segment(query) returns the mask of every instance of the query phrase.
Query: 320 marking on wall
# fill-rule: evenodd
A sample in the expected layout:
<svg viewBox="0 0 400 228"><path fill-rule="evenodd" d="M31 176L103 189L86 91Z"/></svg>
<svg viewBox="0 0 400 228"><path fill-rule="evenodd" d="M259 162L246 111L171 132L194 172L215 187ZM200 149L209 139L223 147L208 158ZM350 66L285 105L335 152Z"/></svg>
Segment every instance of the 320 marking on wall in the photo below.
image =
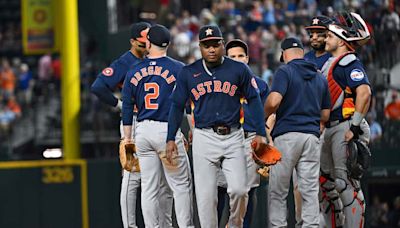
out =
<svg viewBox="0 0 400 228"><path fill-rule="evenodd" d="M74 176L72 167L46 167L42 169L42 182L46 184L55 184L70 183L74 181Z"/></svg>

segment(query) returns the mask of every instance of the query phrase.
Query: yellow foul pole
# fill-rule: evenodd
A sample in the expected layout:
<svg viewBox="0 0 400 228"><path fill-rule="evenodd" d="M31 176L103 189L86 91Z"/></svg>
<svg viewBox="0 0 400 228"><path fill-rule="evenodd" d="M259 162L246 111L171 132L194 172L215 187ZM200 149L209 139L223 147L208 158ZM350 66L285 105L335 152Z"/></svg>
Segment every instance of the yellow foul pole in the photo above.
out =
<svg viewBox="0 0 400 228"><path fill-rule="evenodd" d="M58 11L63 15L60 19L60 30L61 40L60 48L62 64L62 92L62 136L64 159L75 159L80 157L80 143L79 124L80 102L80 71L79 50L78 27L78 17L77 4L78 0L59 0Z"/></svg>

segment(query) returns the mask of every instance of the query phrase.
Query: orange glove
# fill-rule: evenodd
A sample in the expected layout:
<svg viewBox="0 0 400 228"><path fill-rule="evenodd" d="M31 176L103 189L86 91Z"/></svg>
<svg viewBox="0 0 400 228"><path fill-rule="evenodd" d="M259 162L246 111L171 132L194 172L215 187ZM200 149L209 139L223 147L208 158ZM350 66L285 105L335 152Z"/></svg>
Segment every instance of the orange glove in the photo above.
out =
<svg viewBox="0 0 400 228"><path fill-rule="evenodd" d="M274 165L279 161L281 160L281 152L275 147L265 143L261 143L257 146L257 142L253 140L251 143L251 147L253 148L253 158L258 165L265 166Z"/></svg>

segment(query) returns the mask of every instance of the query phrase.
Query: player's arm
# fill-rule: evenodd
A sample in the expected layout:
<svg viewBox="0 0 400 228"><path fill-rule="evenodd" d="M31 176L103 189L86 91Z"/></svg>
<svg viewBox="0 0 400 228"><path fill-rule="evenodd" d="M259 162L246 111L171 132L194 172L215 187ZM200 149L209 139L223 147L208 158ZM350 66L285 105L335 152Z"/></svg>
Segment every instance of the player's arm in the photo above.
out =
<svg viewBox="0 0 400 228"><path fill-rule="evenodd" d="M91 87L91 92L96 95L99 99L101 101L111 106L116 107L122 107L122 103L119 99L114 96L113 91L104 81L103 78L99 77L97 77L97 78L93 83Z"/></svg>
<svg viewBox="0 0 400 228"><path fill-rule="evenodd" d="M355 62L352 66L346 73L348 83L350 87L354 90L356 94L355 105L355 111L352 118L350 130L345 134L345 140L348 141L353 138L358 139L358 136L363 133L361 130L360 125L363 119L368 112L371 96L371 91L367 75L362 66L360 62Z"/></svg>
<svg viewBox="0 0 400 228"><path fill-rule="evenodd" d="M323 81L324 83L324 91L321 104L320 124L320 134L321 132L321 135L325 128L325 123L329 120L330 114L331 101L330 96L327 79L326 81L325 77ZM321 77L323 77L322 75Z"/></svg>
<svg viewBox="0 0 400 228"><path fill-rule="evenodd" d="M273 77L273 82L270 94L269 94L267 99L264 105L265 118L269 119L268 118L271 114L276 113L276 112L280 105L284 95L286 94L288 84L289 80L288 75L282 68L279 68Z"/></svg>
<svg viewBox="0 0 400 228"><path fill-rule="evenodd" d="M127 66L122 64L115 60L110 66L106 68L98 75L96 79L93 83L91 87L91 92L97 96L101 101L113 107L119 107L121 110L122 102L118 98L114 96L113 91L119 83L123 81L125 77Z"/></svg>
<svg viewBox="0 0 400 228"><path fill-rule="evenodd" d="M130 84L131 75L129 71L128 73L123 84L122 95L123 100L122 107L122 116L123 128L125 139L125 141L130 141L131 139L130 137L132 133L133 109L134 110L134 86L131 82Z"/></svg>
<svg viewBox="0 0 400 228"><path fill-rule="evenodd" d="M270 145L273 145L273 142L271 134L273 128L275 123L275 114L271 114L266 121L265 125L266 127L266 134L268 141ZM270 92L270 91L269 87L267 83L261 80L263 84L263 86L259 85L260 91L260 93L261 103L263 107L265 103Z"/></svg>
<svg viewBox="0 0 400 228"><path fill-rule="evenodd" d="M185 105L188 99L189 95L187 85L186 73L185 69L182 69L178 76L175 88L172 94L171 100L172 100L168 118L168 132L166 142L167 142L166 147L166 153L167 161L172 164L172 158L174 154L178 154L178 150L175 141L176 134L179 128L183 118Z"/></svg>
<svg viewBox="0 0 400 228"><path fill-rule="evenodd" d="M168 127L167 142L170 141L175 141L175 137L183 118L185 105L187 100L188 100L188 91L186 77L186 71L183 69L179 74L176 82L176 86L172 94L171 100L172 100L168 118Z"/></svg>
<svg viewBox="0 0 400 228"><path fill-rule="evenodd" d="M244 67L242 73L242 81L241 85L242 91L248 103L249 110L253 115L255 122L256 131L256 135L253 141L257 144L256 151L260 145L266 142L266 135L264 115L258 88L256 81L251 72L251 71L247 65L243 64Z"/></svg>

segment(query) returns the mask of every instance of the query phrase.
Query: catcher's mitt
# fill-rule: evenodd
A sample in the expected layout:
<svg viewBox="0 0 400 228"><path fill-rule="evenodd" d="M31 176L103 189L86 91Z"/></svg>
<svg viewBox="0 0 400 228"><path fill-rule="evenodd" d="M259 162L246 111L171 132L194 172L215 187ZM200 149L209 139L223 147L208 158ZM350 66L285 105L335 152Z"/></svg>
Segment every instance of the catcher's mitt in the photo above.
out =
<svg viewBox="0 0 400 228"><path fill-rule="evenodd" d="M251 147L253 148L252 156L256 163L262 166L265 166L274 165L279 161L281 160L281 153L277 148L266 143L260 143L260 145L258 145L258 149L256 151L257 145L257 143L254 139L251 143Z"/></svg>
<svg viewBox="0 0 400 228"><path fill-rule="evenodd" d="M370 149L359 140L353 140L355 139L348 141L347 150L347 154L348 156L346 164L347 168L348 175L352 178L358 180L360 180L365 172L366 172L370 165L371 155Z"/></svg>
<svg viewBox="0 0 400 228"><path fill-rule="evenodd" d="M130 142L128 142L128 143L123 140L120 141L119 151L119 155L120 161L122 168L130 172L135 171L139 172L140 170L139 163L137 158L134 154L136 153L136 148L134 143Z"/></svg>

